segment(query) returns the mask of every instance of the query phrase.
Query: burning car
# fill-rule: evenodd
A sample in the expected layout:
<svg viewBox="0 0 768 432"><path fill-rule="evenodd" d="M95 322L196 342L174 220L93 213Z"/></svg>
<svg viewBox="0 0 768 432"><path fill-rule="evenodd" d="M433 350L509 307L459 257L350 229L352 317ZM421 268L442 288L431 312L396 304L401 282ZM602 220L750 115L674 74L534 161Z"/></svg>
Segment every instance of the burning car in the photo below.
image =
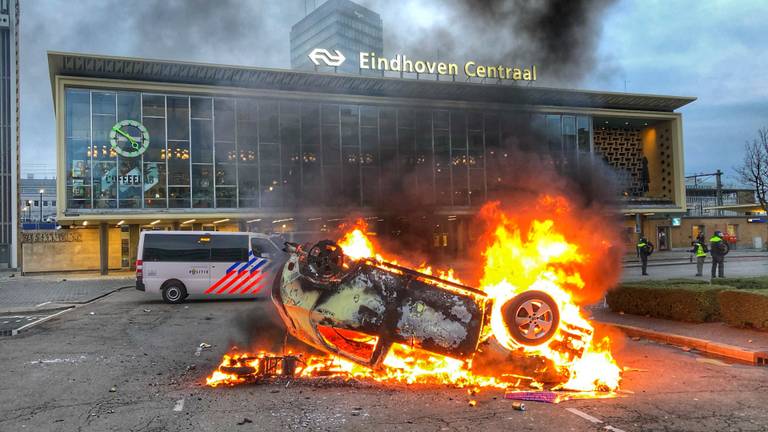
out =
<svg viewBox="0 0 768 432"><path fill-rule="evenodd" d="M371 368L380 366L393 344L401 344L453 358L464 359L474 355L480 343L489 338L493 301L485 292L459 283L374 258L355 259L347 256L338 244L327 240L311 246L285 243L289 257L272 291L272 299L290 334L314 347ZM558 305L551 296L542 291L530 290L508 299L499 309L509 333L518 345L528 347L549 344L559 327L560 317Z"/></svg>

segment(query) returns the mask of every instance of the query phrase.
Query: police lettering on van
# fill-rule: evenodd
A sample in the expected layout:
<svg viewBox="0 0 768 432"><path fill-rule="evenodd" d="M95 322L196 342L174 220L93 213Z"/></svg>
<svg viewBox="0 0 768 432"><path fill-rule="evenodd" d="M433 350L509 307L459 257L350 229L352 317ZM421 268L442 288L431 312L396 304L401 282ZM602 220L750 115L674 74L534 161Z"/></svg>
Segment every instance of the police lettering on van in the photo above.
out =
<svg viewBox="0 0 768 432"><path fill-rule="evenodd" d="M160 294L167 303L181 303L187 298L229 298L268 297L274 278L285 261L286 255L278 246L279 238L257 233L228 232L157 231L141 232L137 257L137 289L149 293Z"/></svg>

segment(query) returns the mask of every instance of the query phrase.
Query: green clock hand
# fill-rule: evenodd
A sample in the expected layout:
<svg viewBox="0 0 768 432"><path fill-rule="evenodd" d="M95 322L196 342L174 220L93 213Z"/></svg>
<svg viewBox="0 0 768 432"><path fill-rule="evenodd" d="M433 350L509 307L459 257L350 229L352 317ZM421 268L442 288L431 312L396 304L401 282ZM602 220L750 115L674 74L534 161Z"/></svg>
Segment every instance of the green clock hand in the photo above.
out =
<svg viewBox="0 0 768 432"><path fill-rule="evenodd" d="M113 128L114 131L122 135L128 139L133 149L138 150L140 147L136 140L128 134L121 129L119 128Z"/></svg>

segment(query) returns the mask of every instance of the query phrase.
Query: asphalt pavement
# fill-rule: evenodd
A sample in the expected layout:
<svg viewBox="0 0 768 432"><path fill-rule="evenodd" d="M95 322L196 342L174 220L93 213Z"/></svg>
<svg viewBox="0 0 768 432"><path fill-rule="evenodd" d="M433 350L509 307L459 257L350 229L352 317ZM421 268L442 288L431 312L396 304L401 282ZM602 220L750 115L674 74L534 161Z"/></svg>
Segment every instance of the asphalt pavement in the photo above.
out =
<svg viewBox="0 0 768 432"><path fill-rule="evenodd" d="M466 390L439 386L415 386L374 384L347 386L317 386L301 383L209 388L202 383L232 345L247 346L253 325L263 317L267 301L217 301L170 305L135 290L120 290L34 327L13 338L0 339L2 363L0 379L6 391L0 392L0 430L62 431L67 430L99 431L112 430L141 431L177 430L214 431L284 430L455 431L467 430L660 431L764 430L768 420L768 369L731 363L648 341L627 339L614 329L598 327L600 333L610 332L614 341L614 353L625 371L620 398L570 401L558 404L528 403L528 411L514 411L501 390L484 389L475 397L478 406L470 407ZM197 351L202 342L212 345L209 349Z"/></svg>

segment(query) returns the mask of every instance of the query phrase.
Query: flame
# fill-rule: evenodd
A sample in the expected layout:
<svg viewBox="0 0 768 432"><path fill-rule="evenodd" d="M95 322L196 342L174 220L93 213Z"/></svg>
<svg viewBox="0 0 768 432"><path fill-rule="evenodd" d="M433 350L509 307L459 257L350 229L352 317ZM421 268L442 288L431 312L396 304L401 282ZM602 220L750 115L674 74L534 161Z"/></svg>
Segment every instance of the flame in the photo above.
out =
<svg viewBox="0 0 768 432"><path fill-rule="evenodd" d="M494 227L487 246L483 254L485 258L484 274L480 282L481 287L493 300L491 320L491 333L500 344L510 350L521 348L528 354L544 356L552 361L556 367L568 374L568 380L561 388L585 391L618 389L620 378L620 368L610 354L610 341L606 338L598 343L593 343L594 328L582 315L579 307L574 300L573 292L584 289L586 285L579 270L585 265L599 266L581 245L570 243L552 219L532 219L526 232L520 222L499 210L499 203L495 202L484 205L481 213ZM501 313L502 305L526 290L538 290L549 294L557 303L560 314L559 327L553 338L538 346L521 346L514 341ZM548 208L563 221L578 224L578 219L570 218L571 212L566 199L545 196L539 199L540 208ZM575 333L578 338L565 341L565 337ZM581 351L579 355L572 354Z"/></svg>
<svg viewBox="0 0 768 432"><path fill-rule="evenodd" d="M561 197L542 196L536 204L535 212L503 213L498 202L486 204L479 214L489 227L482 239L483 275L478 286L493 300L489 324L483 332L483 340L495 339L498 344L517 355L541 356L551 361L568 380L557 388L587 392L617 390L621 379L619 367L611 355L609 338L594 340L594 328L583 316L577 301L594 300L594 293L590 296L591 285L606 283L601 267L612 243L606 239L590 245L584 233L600 223L591 224L572 209L567 200ZM489 376L472 373L472 358L461 360L435 354L396 343L386 356L381 368L374 370L330 354L322 356L299 355L300 363L296 369L296 376L308 377L320 375L372 379L376 381L412 384L449 384L472 387L471 397L482 387L518 387L523 379L528 386L542 388L533 378L509 374L499 370ZM536 346L521 345L514 340L502 314L504 304L527 290L544 291L557 303L560 316L558 328L551 338ZM206 381L208 386L233 385L248 381L264 360L277 355L260 351L257 355L238 353L225 355L219 367ZM397 264L399 260L381 255L377 245L366 235L368 228L363 220L359 220L337 242L351 260L368 259L376 265L391 271L400 271L387 264ZM402 262L420 272L458 283L462 283L453 269L434 269L425 263L410 265L400 257ZM539 219L534 215L549 214L551 218Z"/></svg>

